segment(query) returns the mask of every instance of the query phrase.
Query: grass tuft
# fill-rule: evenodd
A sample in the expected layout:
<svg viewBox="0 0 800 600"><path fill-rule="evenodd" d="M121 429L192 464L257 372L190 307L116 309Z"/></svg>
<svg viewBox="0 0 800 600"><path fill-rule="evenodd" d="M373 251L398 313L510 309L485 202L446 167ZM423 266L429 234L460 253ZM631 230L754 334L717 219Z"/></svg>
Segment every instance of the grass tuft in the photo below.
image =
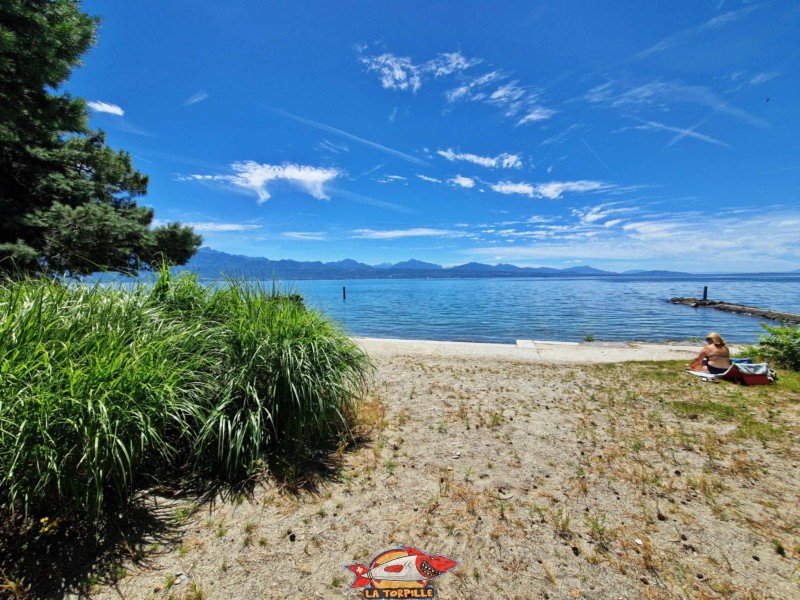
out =
<svg viewBox="0 0 800 600"><path fill-rule="evenodd" d="M98 526L110 508L126 502L139 485L161 481L178 474L235 482L247 479L275 454L290 460L335 450L350 433L370 366L368 358L337 325L318 312L307 310L300 299L249 282L233 280L217 286L203 286L191 275L174 277L164 268L155 284L122 287L90 286L38 279L0 281L0 513L23 516L32 532L36 523L57 523L62 517Z"/></svg>

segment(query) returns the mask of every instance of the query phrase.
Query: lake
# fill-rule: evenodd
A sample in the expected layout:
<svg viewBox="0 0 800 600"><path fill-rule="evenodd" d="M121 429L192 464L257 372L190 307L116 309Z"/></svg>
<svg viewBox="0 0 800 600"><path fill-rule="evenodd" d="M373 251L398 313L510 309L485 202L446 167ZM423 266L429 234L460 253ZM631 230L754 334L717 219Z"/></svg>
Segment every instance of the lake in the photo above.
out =
<svg viewBox="0 0 800 600"><path fill-rule="evenodd" d="M437 279L324 280L285 282L285 286L304 295L307 306L321 310L344 325L348 333L356 336L434 340L512 343L518 339L580 341L591 335L595 340L617 341L626 340L659 341L703 338L709 331L717 331L727 340L738 343L754 343L763 332L758 318L727 313L710 308L694 308L668 303L669 298L677 296L702 297L703 285L709 286L708 298L800 314L800 274L783 275L701 276L666 278L624 277ZM342 286L348 291L346 300L342 300Z"/></svg>

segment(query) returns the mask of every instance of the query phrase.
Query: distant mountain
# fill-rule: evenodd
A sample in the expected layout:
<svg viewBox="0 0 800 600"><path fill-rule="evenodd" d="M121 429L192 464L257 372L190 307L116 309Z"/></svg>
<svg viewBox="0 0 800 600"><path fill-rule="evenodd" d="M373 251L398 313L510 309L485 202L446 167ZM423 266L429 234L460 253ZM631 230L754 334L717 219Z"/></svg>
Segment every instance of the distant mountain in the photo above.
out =
<svg viewBox="0 0 800 600"><path fill-rule="evenodd" d="M616 275L616 273L597 269L587 266L578 266L561 270L564 273L568 273L578 275Z"/></svg>
<svg viewBox="0 0 800 600"><path fill-rule="evenodd" d="M219 279L228 276L267 280L274 279L292 280L315 279L364 279L429 277L434 278L530 277L620 276L620 274L594 268L586 265L562 269L547 267L523 267L507 264L492 265L475 262L445 268L440 265L412 259L394 264L385 263L373 266L350 259L324 263L320 261L273 260L266 258L230 254L204 247L181 269L187 269L209 279ZM670 276L680 276L689 274L667 271L652 270L626 271L623 275Z"/></svg>
<svg viewBox="0 0 800 600"><path fill-rule="evenodd" d="M428 263L418 260L413 259L395 264L390 269L402 269L406 270L410 269L415 270L440 270L444 268L440 265Z"/></svg>
<svg viewBox="0 0 800 600"><path fill-rule="evenodd" d="M469 263L452 267L448 270L453 271L458 271L481 272L488 272L495 271L497 268L490 265L474 262Z"/></svg>
<svg viewBox="0 0 800 600"><path fill-rule="evenodd" d="M507 264L499 264L492 268L498 271L511 272L516 272L523 271L526 269L524 268L513 265Z"/></svg>
<svg viewBox="0 0 800 600"><path fill-rule="evenodd" d="M360 263L354 260L350 259L345 259L340 261L332 262L325 263L325 267L333 268L350 269L371 269L375 267L362 263Z"/></svg>
<svg viewBox="0 0 800 600"><path fill-rule="evenodd" d="M667 270L629 270L621 273L621 275L627 275L650 276L659 277L680 276L684 276L691 275L690 273L669 271Z"/></svg>

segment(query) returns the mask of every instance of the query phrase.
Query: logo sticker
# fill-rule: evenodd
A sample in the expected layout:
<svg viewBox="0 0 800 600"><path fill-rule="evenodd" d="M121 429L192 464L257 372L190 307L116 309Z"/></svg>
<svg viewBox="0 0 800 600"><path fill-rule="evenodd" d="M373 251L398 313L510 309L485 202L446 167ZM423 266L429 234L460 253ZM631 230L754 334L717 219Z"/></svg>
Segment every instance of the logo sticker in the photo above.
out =
<svg viewBox="0 0 800 600"><path fill-rule="evenodd" d="M374 558L369 565L361 564L344 565L342 568L348 569L355 575L355 579L348 589L363 588L363 598L368 599L397 598L435 598L435 589L430 585L430 581L437 578L458 566L458 562L444 556L426 553L413 547L400 546L394 549L383 551Z"/></svg>

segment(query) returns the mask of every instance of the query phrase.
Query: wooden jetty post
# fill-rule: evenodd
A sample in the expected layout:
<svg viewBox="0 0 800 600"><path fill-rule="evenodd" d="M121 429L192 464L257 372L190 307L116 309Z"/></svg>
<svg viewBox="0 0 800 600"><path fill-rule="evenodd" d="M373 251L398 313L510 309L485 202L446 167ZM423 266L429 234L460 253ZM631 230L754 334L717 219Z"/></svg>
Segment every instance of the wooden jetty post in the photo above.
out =
<svg viewBox="0 0 800 600"><path fill-rule="evenodd" d="M342 295L343 301L346 301L346 288L344 285L342 288Z"/></svg>
<svg viewBox="0 0 800 600"><path fill-rule="evenodd" d="M703 291L703 298L702 298L704 301L708 299L708 286L704 286Z"/></svg>

